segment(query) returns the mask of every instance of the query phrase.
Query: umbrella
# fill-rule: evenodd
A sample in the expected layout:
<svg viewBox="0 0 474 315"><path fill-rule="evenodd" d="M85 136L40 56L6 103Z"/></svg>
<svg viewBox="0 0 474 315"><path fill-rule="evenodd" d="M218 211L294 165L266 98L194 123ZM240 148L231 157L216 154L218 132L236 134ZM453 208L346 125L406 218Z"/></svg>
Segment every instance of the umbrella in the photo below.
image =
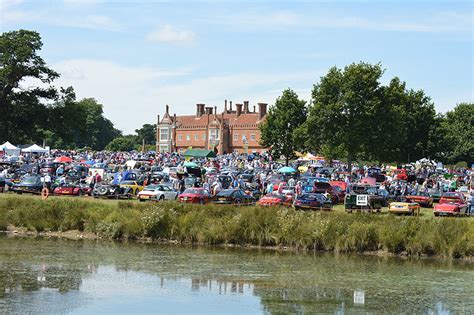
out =
<svg viewBox="0 0 474 315"><path fill-rule="evenodd" d="M278 173L296 173L296 170L295 169L291 167L286 166L281 168L278 171Z"/></svg>
<svg viewBox="0 0 474 315"><path fill-rule="evenodd" d="M61 157L57 157L54 161L54 162L63 163L68 163L72 162L72 159L70 157L64 156L59 156Z"/></svg>
<svg viewBox="0 0 474 315"><path fill-rule="evenodd" d="M199 168L198 164L197 164L194 162L185 162L183 166L186 167L195 168Z"/></svg>

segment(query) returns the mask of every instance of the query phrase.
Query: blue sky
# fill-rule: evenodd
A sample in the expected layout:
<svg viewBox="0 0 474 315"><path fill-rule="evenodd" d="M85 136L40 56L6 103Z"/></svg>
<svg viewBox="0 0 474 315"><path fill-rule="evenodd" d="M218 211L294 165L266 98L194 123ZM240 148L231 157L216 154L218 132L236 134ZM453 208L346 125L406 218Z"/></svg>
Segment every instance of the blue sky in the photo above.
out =
<svg viewBox="0 0 474 315"><path fill-rule="evenodd" d="M309 100L312 85L332 66L342 67L353 62L363 61L374 63L381 62L386 71L383 79L385 84L395 75L407 82L408 88L423 89L432 98L438 111L444 112L453 108L457 102L473 101L473 2L437 1L183 1L132 1L68 0L56 1L0 0L0 28L1 32L22 28L39 31L43 39L44 47L40 53L51 67L62 74L55 84L59 86L73 86L78 97L94 97L103 104L106 115L124 132L129 133L144 123L154 123L158 114L163 114L165 105L178 114L194 114L196 103L204 103L222 108L225 98L235 103L249 100L251 105L261 102L273 103L284 88L291 87L305 100ZM33 81L26 81L24 85L35 85Z"/></svg>

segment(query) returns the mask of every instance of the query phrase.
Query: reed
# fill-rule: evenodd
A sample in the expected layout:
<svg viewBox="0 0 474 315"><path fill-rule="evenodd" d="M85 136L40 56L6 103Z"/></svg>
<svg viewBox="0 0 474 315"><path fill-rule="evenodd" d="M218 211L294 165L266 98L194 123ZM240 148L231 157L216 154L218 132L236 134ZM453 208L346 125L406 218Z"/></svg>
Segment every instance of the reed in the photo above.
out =
<svg viewBox="0 0 474 315"><path fill-rule="evenodd" d="M71 198L50 198L44 201L37 197L9 195L2 195L0 199L0 229L4 230L10 225L38 232L77 230L94 233L103 238L118 239L122 240L129 239L150 238L156 240L172 240L177 242L216 245L224 244L287 247L304 250L321 250L337 252L377 252L397 254L437 256L449 258L474 257L474 220L470 218L436 218L426 215L419 217L398 217L386 214L348 214L341 212L305 212L283 207L263 208L255 206L241 207L206 205L184 205L174 202L162 202L158 204L145 204L132 201L106 201Z"/></svg>

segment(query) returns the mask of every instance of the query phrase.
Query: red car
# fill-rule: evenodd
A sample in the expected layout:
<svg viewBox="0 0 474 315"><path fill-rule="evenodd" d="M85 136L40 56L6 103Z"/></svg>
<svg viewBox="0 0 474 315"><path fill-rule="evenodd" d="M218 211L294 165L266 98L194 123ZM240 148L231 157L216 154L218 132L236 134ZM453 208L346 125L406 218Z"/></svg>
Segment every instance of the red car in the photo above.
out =
<svg viewBox="0 0 474 315"><path fill-rule="evenodd" d="M433 205L433 200L428 193L422 192L420 191L413 195L409 195L405 197L405 200L408 202L413 202L417 203L421 206L431 208Z"/></svg>
<svg viewBox="0 0 474 315"><path fill-rule="evenodd" d="M274 194L270 194L262 197L257 203L258 205L263 206L275 206L279 205L284 206L291 206L293 202L293 197L291 194L283 195Z"/></svg>
<svg viewBox="0 0 474 315"><path fill-rule="evenodd" d="M408 180L408 175L406 169L395 169L394 172L395 178L401 180Z"/></svg>
<svg viewBox="0 0 474 315"><path fill-rule="evenodd" d="M53 191L53 194L58 195L81 196L86 195L91 195L92 190L89 185L82 185L68 184L68 185L56 187Z"/></svg>
<svg viewBox="0 0 474 315"><path fill-rule="evenodd" d="M332 187L336 186L341 188L341 190L346 191L347 187L347 183L345 181L337 180L335 181L331 181L329 182Z"/></svg>
<svg viewBox="0 0 474 315"><path fill-rule="evenodd" d="M186 203L197 203L202 204L207 203L212 196L208 190L203 188L188 188L181 194L178 197L179 202Z"/></svg>
<svg viewBox="0 0 474 315"><path fill-rule="evenodd" d="M467 215L467 205L464 197L462 194L454 192L449 192L443 194L438 204L434 208L434 216L454 216Z"/></svg>

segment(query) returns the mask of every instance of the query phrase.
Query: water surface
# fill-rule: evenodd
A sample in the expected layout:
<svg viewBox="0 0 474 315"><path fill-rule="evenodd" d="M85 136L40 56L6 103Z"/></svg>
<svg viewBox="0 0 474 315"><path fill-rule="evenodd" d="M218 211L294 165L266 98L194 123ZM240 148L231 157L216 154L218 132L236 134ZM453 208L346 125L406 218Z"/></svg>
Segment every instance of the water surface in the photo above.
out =
<svg viewBox="0 0 474 315"><path fill-rule="evenodd" d="M199 248L150 244L78 241L58 239L9 238L0 236L0 313L39 314L90 314L101 313L116 314L149 313L182 314L263 314L362 313L453 314L474 312L474 264L463 262L348 255L285 253L241 249Z"/></svg>

